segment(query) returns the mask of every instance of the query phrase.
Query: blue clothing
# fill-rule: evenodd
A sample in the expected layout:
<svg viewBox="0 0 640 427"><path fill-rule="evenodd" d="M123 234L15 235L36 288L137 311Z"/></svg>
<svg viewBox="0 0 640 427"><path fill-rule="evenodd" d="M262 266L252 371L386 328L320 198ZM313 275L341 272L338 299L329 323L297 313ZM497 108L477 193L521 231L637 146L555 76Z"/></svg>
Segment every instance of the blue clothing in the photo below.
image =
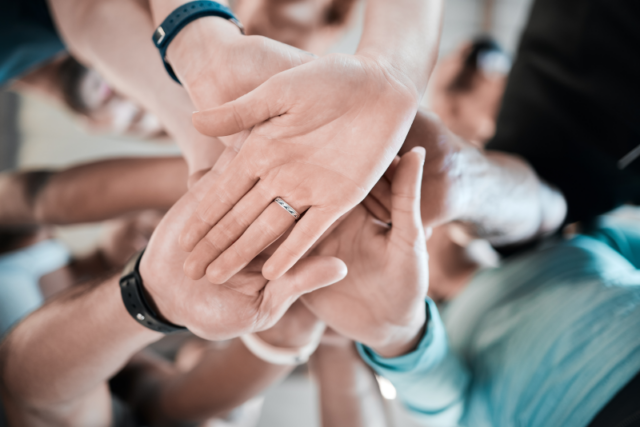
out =
<svg viewBox="0 0 640 427"><path fill-rule="evenodd" d="M56 240L46 240L20 250L2 255L0 255L0 338L4 335L14 324L32 311L38 308L43 302L43 297L39 287L39 281L40 277L67 265L70 259L70 254L67 248Z"/></svg>
<svg viewBox="0 0 640 427"><path fill-rule="evenodd" d="M0 0L0 85L4 85L12 79L17 78L54 57L65 50L64 44L59 36L52 20L51 15L45 0Z"/></svg>
<svg viewBox="0 0 640 427"><path fill-rule="evenodd" d="M426 332L416 351L399 358L384 359L366 347L359 346L360 353L366 362L395 385L400 398L417 417L429 425L565 427L584 427L640 369L640 271L636 269L640 257L640 233L630 237L615 227L603 227L597 237L578 236L570 240L549 242L535 251L507 261L500 267L479 273L462 293L443 310L441 319L434 303L428 301L430 321ZM605 243L608 239L618 242L618 246Z"/></svg>

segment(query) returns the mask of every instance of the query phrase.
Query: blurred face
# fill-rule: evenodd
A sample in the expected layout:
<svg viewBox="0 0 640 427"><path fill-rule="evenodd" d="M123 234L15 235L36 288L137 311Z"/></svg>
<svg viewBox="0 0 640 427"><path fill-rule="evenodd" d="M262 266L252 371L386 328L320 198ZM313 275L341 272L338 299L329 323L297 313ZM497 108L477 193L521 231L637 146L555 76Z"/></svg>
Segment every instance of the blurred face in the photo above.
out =
<svg viewBox="0 0 640 427"><path fill-rule="evenodd" d="M480 66L472 78L470 88L463 90L452 90L451 85L462 70L471 45L466 43L459 49L439 62L434 72L430 94L431 105L434 112L440 116L446 126L458 135L479 146L483 146L495 133L496 120L507 77L506 70L500 68L499 64Z"/></svg>
<svg viewBox="0 0 640 427"><path fill-rule="evenodd" d="M90 130L94 131L128 135L143 138L153 138L165 136L160 122L155 116L139 107L135 103L114 91L106 81L94 70L85 68L70 56L66 55L55 59L43 65L24 76L16 83L16 87L23 90L53 99L81 117Z"/></svg>
<svg viewBox="0 0 640 427"><path fill-rule="evenodd" d="M86 107L85 117L89 127L93 130L117 134L124 134L144 138L152 138L162 136L164 132L160 122L155 116L141 108L131 101L114 92L107 83L95 70L90 69L79 79L77 92L81 101Z"/></svg>

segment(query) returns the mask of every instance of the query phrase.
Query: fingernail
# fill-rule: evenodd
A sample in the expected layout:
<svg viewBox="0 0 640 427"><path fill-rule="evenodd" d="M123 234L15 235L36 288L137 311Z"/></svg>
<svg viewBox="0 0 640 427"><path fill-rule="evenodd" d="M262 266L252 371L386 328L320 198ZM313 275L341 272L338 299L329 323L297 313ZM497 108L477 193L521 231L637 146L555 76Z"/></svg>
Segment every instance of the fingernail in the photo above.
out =
<svg viewBox="0 0 640 427"><path fill-rule="evenodd" d="M422 156L426 155L426 150L424 147L420 146L416 146L411 149L412 152L414 152L424 155Z"/></svg>

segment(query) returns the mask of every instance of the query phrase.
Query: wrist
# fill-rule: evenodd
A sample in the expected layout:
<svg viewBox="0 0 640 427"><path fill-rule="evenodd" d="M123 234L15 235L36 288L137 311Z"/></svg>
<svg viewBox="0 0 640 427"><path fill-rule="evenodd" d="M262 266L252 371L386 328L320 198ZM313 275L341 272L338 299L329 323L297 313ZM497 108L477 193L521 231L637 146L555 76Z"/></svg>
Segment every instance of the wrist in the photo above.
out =
<svg viewBox="0 0 640 427"><path fill-rule="evenodd" d="M396 90L397 94L405 98L405 104L407 108L417 111L425 91L420 81L417 81L410 71L401 66L395 64L383 53L379 52L373 48L369 48L358 51L355 56L362 60L367 62L383 73L388 82L392 84Z"/></svg>
<svg viewBox="0 0 640 427"><path fill-rule="evenodd" d="M173 299L159 297L155 289L163 279L152 275L152 267L148 267L146 249L133 257L126 265L120 280L124 305L132 318L145 327L167 334L186 330L185 322L175 318L173 308L167 300Z"/></svg>
<svg viewBox="0 0 640 427"><path fill-rule="evenodd" d="M109 318L118 319L114 322L117 326L117 329L121 330L133 339L140 340L139 342L144 343L142 347L155 341L162 337L163 334L144 327L135 321L128 312L123 302L118 281L118 275L112 280L116 282L113 286L109 283L109 297L103 297L114 301L115 313ZM97 297L102 301L101 304L104 304L104 299Z"/></svg>
<svg viewBox="0 0 640 427"><path fill-rule="evenodd" d="M428 323L428 319L425 308L420 311L421 314L416 317L412 325L405 326L401 331L397 331L392 334L392 338L383 344L369 346L375 353L385 358L393 358L402 356L411 352L416 349L425 333Z"/></svg>
<svg viewBox="0 0 640 427"><path fill-rule="evenodd" d="M232 44L243 36L238 26L226 19L214 16L206 16L191 22L179 32L171 42L168 48L166 57L180 81L189 92L190 87L204 77L203 72L210 74L212 69L218 72L224 72L224 67L217 64L218 60L225 56L225 51L232 49Z"/></svg>

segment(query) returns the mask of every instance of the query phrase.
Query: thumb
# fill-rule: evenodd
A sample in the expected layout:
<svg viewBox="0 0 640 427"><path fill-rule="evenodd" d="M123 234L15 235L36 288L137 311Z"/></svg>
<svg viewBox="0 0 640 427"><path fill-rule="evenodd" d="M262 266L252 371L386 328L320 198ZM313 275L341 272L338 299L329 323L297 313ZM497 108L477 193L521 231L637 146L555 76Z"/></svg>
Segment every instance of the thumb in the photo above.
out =
<svg viewBox="0 0 640 427"><path fill-rule="evenodd" d="M271 118L279 116L285 112L279 87L278 80L272 78L267 81L252 91L235 100L211 109L195 112L192 117L193 126L201 133L210 136L225 136L232 135L250 128Z"/></svg>
<svg viewBox="0 0 640 427"><path fill-rule="evenodd" d="M391 236L395 235L402 238L406 242L412 242L424 235L420 207L421 186L423 167L426 153L424 147L415 147L401 158L394 175L391 187L392 197L392 202L391 217L392 221Z"/></svg>
<svg viewBox="0 0 640 427"><path fill-rule="evenodd" d="M320 288L328 286L342 280L347 274L347 266L343 261L337 258L328 256L312 256L301 260L285 274L281 277L268 283L264 292L265 299L269 299L272 307L279 307L283 305L289 305L302 295L308 293Z"/></svg>

